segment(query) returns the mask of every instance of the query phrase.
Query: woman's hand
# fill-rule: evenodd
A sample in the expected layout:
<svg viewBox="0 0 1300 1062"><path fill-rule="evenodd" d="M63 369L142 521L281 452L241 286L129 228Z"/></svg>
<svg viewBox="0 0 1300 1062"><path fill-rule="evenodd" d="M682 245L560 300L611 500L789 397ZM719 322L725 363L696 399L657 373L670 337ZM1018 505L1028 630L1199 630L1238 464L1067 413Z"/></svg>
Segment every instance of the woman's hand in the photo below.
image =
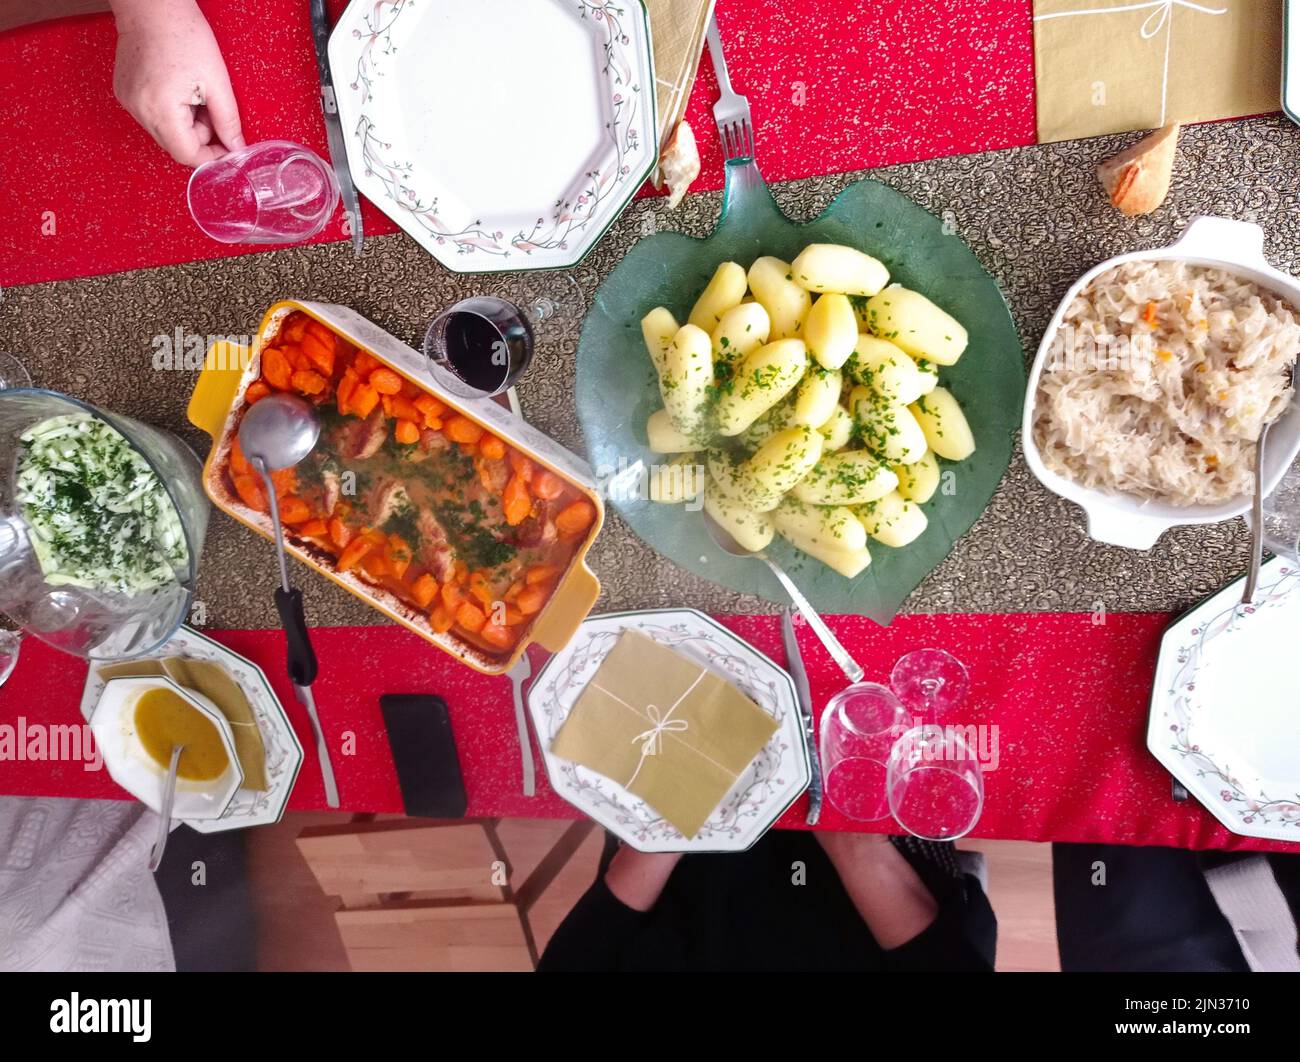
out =
<svg viewBox="0 0 1300 1062"><path fill-rule="evenodd" d="M177 162L194 167L244 146L239 114L224 60L208 23L193 0L111 0L119 31L114 74L114 92L123 106Z"/></svg>
<svg viewBox="0 0 1300 1062"><path fill-rule="evenodd" d="M837 872L849 896L880 947L888 951L908 942L931 925L939 915L937 903L917 874L884 834L844 833L818 831L814 834Z"/></svg>

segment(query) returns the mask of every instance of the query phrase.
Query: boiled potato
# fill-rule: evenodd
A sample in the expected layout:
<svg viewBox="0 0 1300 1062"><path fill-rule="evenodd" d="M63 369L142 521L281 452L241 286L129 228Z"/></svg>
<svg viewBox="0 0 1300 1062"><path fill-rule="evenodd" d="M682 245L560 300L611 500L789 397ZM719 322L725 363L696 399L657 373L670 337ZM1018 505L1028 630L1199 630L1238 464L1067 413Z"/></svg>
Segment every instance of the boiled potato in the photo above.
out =
<svg viewBox="0 0 1300 1062"><path fill-rule="evenodd" d="M664 362L668 348L680 327L671 312L661 305L650 311L641 320L642 333L657 374L662 375Z"/></svg>
<svg viewBox="0 0 1300 1062"><path fill-rule="evenodd" d="M749 450L755 450L777 432L793 424L794 408L794 399L798 389L788 398L779 403L756 420L737 437L742 446Z"/></svg>
<svg viewBox="0 0 1300 1062"><path fill-rule="evenodd" d="M694 453L683 453L667 463L651 466L649 477L649 496L652 501L660 503L678 503L697 498L704 489L706 478L705 470Z"/></svg>
<svg viewBox="0 0 1300 1062"><path fill-rule="evenodd" d="M649 449L657 453L666 454L686 453L696 449L696 444L688 437L675 428L666 409L662 409L657 411L648 418L646 428Z"/></svg>
<svg viewBox="0 0 1300 1062"><path fill-rule="evenodd" d="M859 434L868 449L892 464L909 464L921 459L927 448L927 437L908 406L892 405L868 387L859 384L850 393L849 405Z"/></svg>
<svg viewBox="0 0 1300 1062"><path fill-rule="evenodd" d="M895 284L875 295L867 304L868 326L873 335L892 341L913 357L928 359L940 365L953 365L960 357L969 342L967 332L961 324L923 295Z"/></svg>
<svg viewBox="0 0 1300 1062"><path fill-rule="evenodd" d="M791 423L818 428L830 418L838 405L842 387L842 376L840 372L812 365L794 391Z"/></svg>
<svg viewBox="0 0 1300 1062"><path fill-rule="evenodd" d="M695 437L704 429L709 393L714 381L710 336L706 331L688 323L680 328L667 348L660 377L660 392L673 427L684 436Z"/></svg>
<svg viewBox="0 0 1300 1062"><path fill-rule="evenodd" d="M708 491L736 506L760 512L766 512L774 509L781 499L782 493L767 490L744 475L742 469L743 461L727 451L715 449L709 451L706 458L709 481Z"/></svg>
<svg viewBox="0 0 1300 1062"><path fill-rule="evenodd" d="M772 435L749 459L737 467L737 479L740 483L748 485L754 495L764 498L771 495L783 495L808 474L820 459L825 438L814 429L801 424L787 428Z"/></svg>
<svg viewBox="0 0 1300 1062"><path fill-rule="evenodd" d="M928 450L920 460L908 465L894 465L893 470L898 477L898 493L904 498L919 504L925 503L933 496L939 485L941 472L934 453Z"/></svg>
<svg viewBox="0 0 1300 1062"><path fill-rule="evenodd" d="M718 266L711 280L697 300L688 318L689 323L707 332L713 332L724 313L739 304L746 293L748 284L745 270L736 262L725 262Z"/></svg>
<svg viewBox="0 0 1300 1062"><path fill-rule="evenodd" d="M739 361L768 342L770 333L770 318L760 303L749 302L737 305L723 313L717 325L712 331L712 348L715 365L729 365Z"/></svg>
<svg viewBox="0 0 1300 1062"><path fill-rule="evenodd" d="M913 501L903 498L896 490L871 503L855 507L854 511L867 533L878 542L894 548L902 547L915 540L926 528L928 521L923 511Z"/></svg>
<svg viewBox="0 0 1300 1062"><path fill-rule="evenodd" d="M852 450L825 454L818 463L790 492L794 499L813 505L853 505L872 501L896 489L898 481L896 474L867 451Z"/></svg>
<svg viewBox="0 0 1300 1062"><path fill-rule="evenodd" d="M889 282L889 272L880 261L854 248L835 244L812 244L805 248L792 263L791 272L794 281L811 291L840 293L845 295L874 296Z"/></svg>
<svg viewBox="0 0 1300 1062"><path fill-rule="evenodd" d="M915 363L925 385L925 389L921 394L930 394L939 383L939 374L936 365L924 358L919 358Z"/></svg>
<svg viewBox="0 0 1300 1062"><path fill-rule="evenodd" d="M856 382L868 386L891 405L908 405L933 387L911 356L889 341L863 334L857 336L852 356L846 367L847 374Z"/></svg>
<svg viewBox="0 0 1300 1062"><path fill-rule="evenodd" d="M808 314L804 325L803 336L810 355L825 369L839 369L853 352L858 337L857 322L852 306L847 296L840 294L825 294L816 300Z"/></svg>
<svg viewBox="0 0 1300 1062"><path fill-rule="evenodd" d="M737 435L789 394L800 381L809 365L804 341L797 339L782 339L767 344L748 356L736 366L735 374L717 403L717 420L719 433L728 436Z"/></svg>
<svg viewBox="0 0 1300 1062"><path fill-rule="evenodd" d="M736 504L715 492L711 481L704 494L704 511L736 540L741 547L752 552L758 552L770 545L775 533L773 521L769 514L752 510Z"/></svg>
<svg viewBox="0 0 1300 1062"><path fill-rule="evenodd" d="M854 429L854 422L850 413L841 405L837 404L831 416L817 429L827 438L822 452L827 453L843 449L851 441Z"/></svg>
<svg viewBox="0 0 1300 1062"><path fill-rule="evenodd" d="M765 256L757 259L748 270L748 283L757 299L767 310L771 323L770 340L788 339L799 336L812 305L812 297L806 289L794 283L790 276L790 265L779 258Z"/></svg>
<svg viewBox="0 0 1300 1062"><path fill-rule="evenodd" d="M867 533L851 508L844 506L821 506L806 504L794 499L785 498L772 514L777 531L787 538L850 552L861 550L867 546Z"/></svg>
<svg viewBox="0 0 1300 1062"><path fill-rule="evenodd" d="M956 400L946 388L936 387L931 393L922 397L910 407L931 449L940 457L955 461L964 460L974 452L975 444L972 432L965 416Z"/></svg>

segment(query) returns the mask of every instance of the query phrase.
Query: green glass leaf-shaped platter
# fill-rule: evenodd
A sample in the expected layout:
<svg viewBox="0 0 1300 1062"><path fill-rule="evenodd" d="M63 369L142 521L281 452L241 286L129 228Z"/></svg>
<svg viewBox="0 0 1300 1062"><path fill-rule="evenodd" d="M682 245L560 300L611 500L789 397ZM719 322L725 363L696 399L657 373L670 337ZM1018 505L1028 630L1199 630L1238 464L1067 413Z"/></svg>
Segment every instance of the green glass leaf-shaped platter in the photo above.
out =
<svg viewBox="0 0 1300 1062"><path fill-rule="evenodd" d="M940 368L941 382L951 390L967 414L978 447L963 463L940 462L951 490L940 489L924 507L929 522L925 533L904 548L892 549L871 541L872 564L850 581L777 537L769 549L820 611L863 615L889 624L903 600L948 553L984 510L1009 463L1026 385L1021 343L997 283L958 237L945 233L940 221L899 193L878 181L864 180L847 187L820 217L804 225L793 223L780 212L753 164L730 162L722 217L713 235L701 240L676 233L661 233L639 241L601 286L583 326L577 357L576 390L578 412L593 467L609 488L610 502L645 542L678 564L721 585L784 604L788 598L763 563L724 554L708 537L700 510L650 502L646 488L648 467L665 462L646 447L645 421L661 404L656 377L641 335L640 320L650 309L663 304L682 322L719 263L732 259L747 267L757 256L774 255L790 262L807 243L830 242L854 246L885 262L894 280L931 298L966 326L971 343L956 365Z"/></svg>

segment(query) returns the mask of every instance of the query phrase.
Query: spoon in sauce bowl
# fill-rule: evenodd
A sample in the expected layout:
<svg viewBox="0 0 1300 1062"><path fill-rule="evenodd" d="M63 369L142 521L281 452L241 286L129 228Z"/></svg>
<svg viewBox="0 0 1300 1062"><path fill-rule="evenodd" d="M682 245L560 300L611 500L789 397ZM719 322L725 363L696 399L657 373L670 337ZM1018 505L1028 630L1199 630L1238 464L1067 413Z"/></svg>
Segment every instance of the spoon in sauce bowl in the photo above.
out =
<svg viewBox="0 0 1300 1062"><path fill-rule="evenodd" d="M168 771L165 781L161 805L158 832L150 854L149 865L150 872L157 872L164 854L172 823L172 814L180 759L184 746L174 745L172 749Z"/></svg>
<svg viewBox="0 0 1300 1062"><path fill-rule="evenodd" d="M287 394L275 394L263 398L246 410L238 430L240 448L251 465L261 476L268 500L281 581L275 593L275 602L288 640L288 670L298 698L307 710L312 727L328 806L335 809L340 806L338 791L329 754L310 687L318 673L318 663L308 635L301 592L290 584L277 496L270 472L295 467L313 450L319 438L321 428L319 416L313 407L301 399Z"/></svg>

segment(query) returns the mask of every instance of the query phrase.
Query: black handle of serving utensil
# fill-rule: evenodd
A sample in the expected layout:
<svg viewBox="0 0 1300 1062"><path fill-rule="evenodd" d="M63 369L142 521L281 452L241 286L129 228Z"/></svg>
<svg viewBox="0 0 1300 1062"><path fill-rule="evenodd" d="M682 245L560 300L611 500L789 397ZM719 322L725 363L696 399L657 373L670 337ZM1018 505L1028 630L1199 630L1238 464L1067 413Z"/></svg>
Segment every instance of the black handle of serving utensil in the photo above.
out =
<svg viewBox="0 0 1300 1062"><path fill-rule="evenodd" d="M275 601L287 639L288 672L296 686L310 686L318 674L318 662L309 638L301 591L295 588L286 589L282 587L274 591Z"/></svg>

